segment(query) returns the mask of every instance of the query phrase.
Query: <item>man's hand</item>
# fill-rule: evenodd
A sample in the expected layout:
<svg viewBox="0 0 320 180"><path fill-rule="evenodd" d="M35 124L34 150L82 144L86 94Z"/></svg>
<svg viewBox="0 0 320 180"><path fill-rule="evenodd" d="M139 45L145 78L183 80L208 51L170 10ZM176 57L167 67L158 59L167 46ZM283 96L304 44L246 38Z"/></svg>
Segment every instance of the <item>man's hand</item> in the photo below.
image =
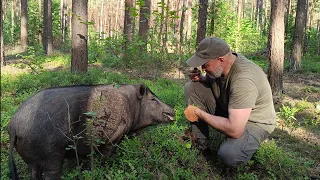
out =
<svg viewBox="0 0 320 180"><path fill-rule="evenodd" d="M195 114L195 110L198 109L200 109L192 105L187 105L189 106L185 109L184 113L186 117L190 122L194 122L198 121L198 118Z"/></svg>
<svg viewBox="0 0 320 180"><path fill-rule="evenodd" d="M201 71L199 69L192 67L188 69L187 72L188 77L193 81L200 81Z"/></svg>
<svg viewBox="0 0 320 180"><path fill-rule="evenodd" d="M206 76L204 76L198 68L195 68L193 67L187 70L187 74L190 79L195 82L207 83L207 80Z"/></svg>

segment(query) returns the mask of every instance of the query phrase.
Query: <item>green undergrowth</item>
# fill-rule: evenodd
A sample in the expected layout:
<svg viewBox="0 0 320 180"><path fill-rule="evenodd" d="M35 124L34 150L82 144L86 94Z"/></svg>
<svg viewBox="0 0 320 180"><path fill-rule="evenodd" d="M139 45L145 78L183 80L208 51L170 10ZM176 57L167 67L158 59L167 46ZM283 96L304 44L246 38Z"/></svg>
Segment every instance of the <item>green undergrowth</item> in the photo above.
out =
<svg viewBox="0 0 320 180"><path fill-rule="evenodd" d="M261 147L247 165L230 171L219 161L216 151L223 140L223 136L213 130L210 136L213 152L209 155L203 155L193 146L191 137L186 136L185 131L189 128L189 124L183 115L183 111L185 107L183 93L183 83L172 80L160 78L149 80L138 78L133 78L128 75L104 71L100 69L91 67L87 74L72 74L67 70L51 71L42 69L39 73L25 73L16 75L6 74L1 74L1 179L9 179L8 157L9 141L6 126L10 118L24 101L37 92L45 88L74 85L113 84L133 84L144 83L164 102L174 107L176 114L176 122L148 127L137 133L125 136L118 146L114 155L106 160L105 164L101 166L101 156L96 152L92 169L90 158L81 160L81 167L77 167L75 160L66 160L64 166L63 179L75 179L79 177L83 179L125 179L292 179L308 179L308 169L319 163L319 159L312 159L312 156L301 153L302 147L307 147L306 144L299 144L300 149L289 146L290 142L288 133L276 131L276 135L271 137L275 139L262 143ZM23 179L29 179L29 174L27 166L16 153L15 155L19 174ZM64 59L60 57L56 59L59 65L69 61L68 57ZM310 146L308 149L316 153L319 148ZM304 108L310 105L301 103L296 106ZM265 66L266 62L258 58L258 62ZM49 62L55 63L54 59ZM43 61L47 63L48 59ZM299 142L298 138L295 142Z"/></svg>

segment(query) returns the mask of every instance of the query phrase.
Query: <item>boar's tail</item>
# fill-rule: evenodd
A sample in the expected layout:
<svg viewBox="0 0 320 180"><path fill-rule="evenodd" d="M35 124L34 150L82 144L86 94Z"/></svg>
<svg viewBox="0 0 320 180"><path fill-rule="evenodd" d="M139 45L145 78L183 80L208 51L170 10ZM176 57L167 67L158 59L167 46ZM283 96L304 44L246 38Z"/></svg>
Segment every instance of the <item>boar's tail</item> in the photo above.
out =
<svg viewBox="0 0 320 180"><path fill-rule="evenodd" d="M15 131L11 131L10 136L10 146L9 161L10 175L12 180L18 180L19 178L17 172L16 166L14 161L13 150L17 138L16 137Z"/></svg>

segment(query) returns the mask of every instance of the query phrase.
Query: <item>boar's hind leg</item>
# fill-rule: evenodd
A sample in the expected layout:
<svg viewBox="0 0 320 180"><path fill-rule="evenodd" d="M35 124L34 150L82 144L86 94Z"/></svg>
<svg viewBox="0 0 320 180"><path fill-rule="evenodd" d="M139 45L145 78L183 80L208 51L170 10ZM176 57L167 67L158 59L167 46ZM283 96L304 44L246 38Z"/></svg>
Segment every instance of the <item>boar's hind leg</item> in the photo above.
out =
<svg viewBox="0 0 320 180"><path fill-rule="evenodd" d="M42 169L39 165L35 164L30 165L28 166L31 167L31 179L34 180L39 180L43 179L42 176Z"/></svg>
<svg viewBox="0 0 320 180"><path fill-rule="evenodd" d="M45 166L43 170L44 172L44 179L47 180L52 180L61 179L62 173L62 171L63 159L59 160L56 159L52 160L51 158L51 161L47 161L46 168Z"/></svg>

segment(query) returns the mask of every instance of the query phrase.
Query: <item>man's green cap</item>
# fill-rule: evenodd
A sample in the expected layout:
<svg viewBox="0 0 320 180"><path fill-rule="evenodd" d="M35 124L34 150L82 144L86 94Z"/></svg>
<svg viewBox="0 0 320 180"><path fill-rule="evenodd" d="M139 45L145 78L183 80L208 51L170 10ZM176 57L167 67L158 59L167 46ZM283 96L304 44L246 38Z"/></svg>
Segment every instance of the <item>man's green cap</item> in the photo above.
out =
<svg viewBox="0 0 320 180"><path fill-rule="evenodd" d="M206 63L212 59L213 59L224 56L225 55L230 52L230 47L225 41L221 39L216 37L211 37L213 38L206 38L201 41L198 46L195 54L189 59L185 62L190 66L193 67L197 67L201 66Z"/></svg>

